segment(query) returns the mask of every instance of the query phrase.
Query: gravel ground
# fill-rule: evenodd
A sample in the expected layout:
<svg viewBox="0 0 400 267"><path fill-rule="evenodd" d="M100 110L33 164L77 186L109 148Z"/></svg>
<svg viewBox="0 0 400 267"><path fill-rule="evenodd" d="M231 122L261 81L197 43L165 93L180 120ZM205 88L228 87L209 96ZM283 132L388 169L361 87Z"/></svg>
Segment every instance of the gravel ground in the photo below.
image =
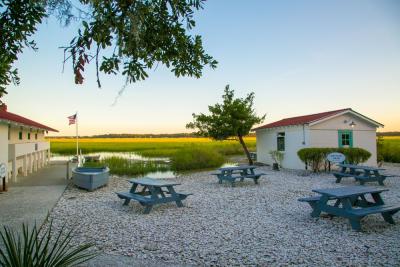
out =
<svg viewBox="0 0 400 267"><path fill-rule="evenodd" d="M115 195L115 191L126 191L130 186L126 178L112 177L108 186L93 192L87 192L70 186L66 191L50 215L54 220L54 226L59 227L65 222L72 227L76 227L76 243L93 242L102 253L127 256L141 260L146 260L184 265L245 265L272 266L276 265L331 266L400 266L400 224L391 225L385 222L381 216L371 215L362 220L363 232L353 231L346 219L336 217L331 219L325 215L315 219L310 216L310 208L307 204L296 201L300 197L312 195L311 189L355 185L354 179L346 179L340 184L335 184L334 176L327 174L312 174L304 172L284 170L277 172L271 170L267 167L262 167L257 170L267 173L260 181L258 186L251 181L238 183L234 189L227 184L220 185L209 172L200 172L182 176L174 179L183 184L177 187L178 192L195 193L184 201L185 208L177 208L175 204L156 205L149 215L142 214L143 208L137 203L132 202L127 206L123 206L122 201ZM400 203L400 177L386 179L385 185L390 191L382 193L386 203ZM400 174L400 165L385 166L391 174ZM400 212L394 216L395 221L400 223Z"/></svg>

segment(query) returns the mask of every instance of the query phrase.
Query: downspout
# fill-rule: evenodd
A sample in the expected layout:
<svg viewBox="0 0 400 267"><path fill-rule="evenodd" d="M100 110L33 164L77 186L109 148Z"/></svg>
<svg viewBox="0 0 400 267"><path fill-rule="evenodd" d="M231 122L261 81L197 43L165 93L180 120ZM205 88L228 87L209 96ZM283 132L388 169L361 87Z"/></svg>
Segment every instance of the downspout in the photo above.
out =
<svg viewBox="0 0 400 267"><path fill-rule="evenodd" d="M305 139L305 124L302 125L303 137L303 143L302 141L303 146L306 144ZM306 161L305 163L305 167L306 171L308 169L308 165Z"/></svg>

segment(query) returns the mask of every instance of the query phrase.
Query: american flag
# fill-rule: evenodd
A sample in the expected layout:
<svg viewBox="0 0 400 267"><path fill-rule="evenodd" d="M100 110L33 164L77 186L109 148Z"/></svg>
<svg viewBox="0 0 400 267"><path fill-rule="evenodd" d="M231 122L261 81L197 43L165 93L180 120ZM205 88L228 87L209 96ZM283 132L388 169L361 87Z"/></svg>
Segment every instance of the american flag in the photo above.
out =
<svg viewBox="0 0 400 267"><path fill-rule="evenodd" d="M68 117L69 123L69 125L74 124L76 123L77 115L78 114L73 114L75 115L72 115Z"/></svg>

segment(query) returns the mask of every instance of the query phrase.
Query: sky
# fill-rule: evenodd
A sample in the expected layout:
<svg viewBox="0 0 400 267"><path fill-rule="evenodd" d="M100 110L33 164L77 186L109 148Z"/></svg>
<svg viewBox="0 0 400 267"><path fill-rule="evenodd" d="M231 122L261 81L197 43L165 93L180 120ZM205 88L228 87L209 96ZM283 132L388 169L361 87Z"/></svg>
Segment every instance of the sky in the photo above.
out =
<svg viewBox="0 0 400 267"><path fill-rule="evenodd" d="M113 76L101 75L102 89L97 88L94 65L85 70L85 81L83 85L74 84L71 63L67 62L63 72L63 46L68 44L75 35L80 25L76 22L64 28L53 18L48 19L38 27L35 37L39 50L35 52L26 48L15 65L19 70L21 81L19 86L8 86L9 94L2 99L8 106L9 111L37 121L59 130L55 135L75 135L75 126L68 126L67 117L78 111L80 135L89 135L111 133L168 133L187 132L185 125L192 120L192 113L207 112L207 107L220 101L225 85L229 84L239 98L251 92L255 93L255 108L258 115L266 114L265 124L282 118L309 114L344 108L350 108L385 125L380 131L400 131L400 0L339 0L335 1L303 0L299 1L279 0L274 1L256 0L209 0L204 4L204 9L196 13L196 27L191 33L201 35L206 52L214 57L219 63L216 70L206 68L201 78L177 78L163 66L149 72L148 80L129 85L115 104L113 103L124 83L124 79L121 75Z"/></svg>

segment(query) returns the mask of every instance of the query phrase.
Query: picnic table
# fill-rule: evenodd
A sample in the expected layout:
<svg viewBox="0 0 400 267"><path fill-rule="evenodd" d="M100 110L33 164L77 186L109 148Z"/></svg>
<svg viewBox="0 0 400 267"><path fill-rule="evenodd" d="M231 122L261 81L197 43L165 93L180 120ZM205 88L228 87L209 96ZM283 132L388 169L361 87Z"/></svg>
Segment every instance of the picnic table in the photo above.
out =
<svg viewBox="0 0 400 267"><path fill-rule="evenodd" d="M367 166L348 164L337 164L341 169L337 172L331 172L336 178L336 183L340 183L343 177L354 177L356 181L363 185L367 182L373 182L377 181L380 185L384 185L384 180L388 177L394 177L395 175L381 173L386 169L380 168Z"/></svg>
<svg viewBox="0 0 400 267"><path fill-rule="evenodd" d="M171 182L145 177L144 178L134 179L129 180L132 186L129 192L117 192L118 197L125 200L123 205L129 205L130 200L134 200L138 201L141 205L145 207L144 214L148 214L151 210L153 206L158 204L172 202L176 202L177 207L183 207L182 200L186 199L190 194L177 193L173 186L180 185L179 183Z"/></svg>
<svg viewBox="0 0 400 267"><path fill-rule="evenodd" d="M231 183L232 187L234 187L236 179L240 179L240 181L242 181L246 178L253 179L256 185L257 183L258 185L258 179L263 175L265 175L265 173L255 173L255 171L254 170L258 167L251 165L241 165L243 166L223 167L218 169L219 173L212 173L212 175L216 175L221 185L224 180Z"/></svg>
<svg viewBox="0 0 400 267"><path fill-rule="evenodd" d="M385 204L380 194L388 189L377 188L365 186L352 186L348 187L321 189L314 189L313 191L321 195L297 199L300 201L309 203L312 208L311 217L319 217L322 211L334 216L339 216L348 218L353 229L358 231L361 230L360 220L367 215L380 213L387 223L394 224L392 216L394 214L400 210L400 205L389 205Z"/></svg>

